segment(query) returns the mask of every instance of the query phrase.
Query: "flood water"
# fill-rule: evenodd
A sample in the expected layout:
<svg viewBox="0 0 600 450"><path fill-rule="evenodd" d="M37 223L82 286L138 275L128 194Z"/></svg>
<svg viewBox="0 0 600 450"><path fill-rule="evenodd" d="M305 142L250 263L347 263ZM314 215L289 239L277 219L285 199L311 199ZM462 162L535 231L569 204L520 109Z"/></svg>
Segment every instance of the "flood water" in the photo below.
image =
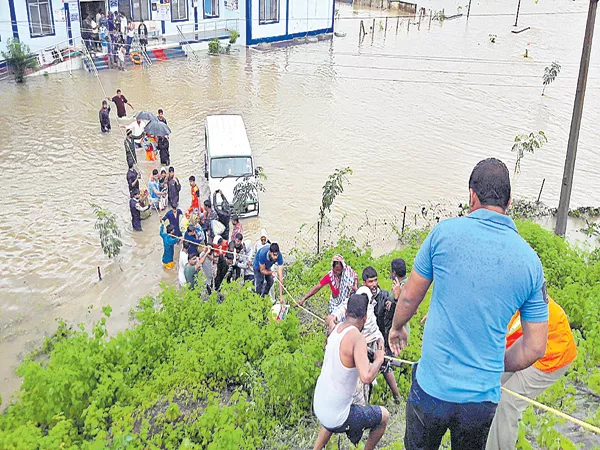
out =
<svg viewBox="0 0 600 450"><path fill-rule="evenodd" d="M512 35L513 7L500 0L473 2L470 21L459 19L408 26L406 20L376 20L375 31L359 41L360 16L379 15L383 12L342 5L336 28L347 36L281 48L243 49L229 56L210 57L200 52L200 64L181 60L154 64L150 70L100 72L101 83L110 97L120 87L137 111L163 109L172 129L171 160L183 184L182 207L189 207L188 175L202 178L203 120L207 114L235 113L243 116L256 160L268 176L259 219L244 221L247 237L257 238L256 232L264 226L274 239L290 244L302 223L316 223L323 183L334 169L349 166L354 170L349 187L333 206L336 212L360 222L366 210L378 217L395 215L406 205L413 212L428 201L457 203L466 199L468 175L476 162L491 155L503 159L512 170L516 156L510 151L515 134L544 130L550 140L541 150L524 158L514 195L536 199L542 180L546 179L542 200L550 206L557 206L587 10L586 0L522 2L520 24L532 30ZM104 92L93 74L78 72L29 79L25 85L0 84L1 123L0 158L2 200L0 286L0 393L6 401L20 381L13 371L21 359L55 329L58 316L73 324L96 321L103 305L114 307L109 327L113 333L127 326L129 311L141 296L158 292L160 282L175 283L175 274L164 272L160 261L162 248L156 215L143 223L144 233L131 233L123 143L115 119L111 135L100 135L97 115ZM600 118L600 44L597 32L593 49L572 200L574 206L600 204L598 129ZM100 204L118 215L124 242L120 264L110 264L102 254L89 201ZM555 59L562 64L562 72L541 97L543 68ZM156 166L141 162L145 177ZM104 281L98 282L97 265L102 267ZM497 36L496 43L489 42L490 33ZM526 48L531 58L523 58Z"/></svg>

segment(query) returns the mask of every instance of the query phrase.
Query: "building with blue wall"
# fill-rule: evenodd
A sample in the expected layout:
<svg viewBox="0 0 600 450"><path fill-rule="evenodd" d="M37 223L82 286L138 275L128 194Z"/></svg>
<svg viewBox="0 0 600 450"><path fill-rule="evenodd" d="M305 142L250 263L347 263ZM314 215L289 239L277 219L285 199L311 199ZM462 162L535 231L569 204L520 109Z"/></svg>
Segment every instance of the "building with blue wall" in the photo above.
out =
<svg viewBox="0 0 600 450"><path fill-rule="evenodd" d="M227 30L236 29L240 35L240 43L252 44L285 40L303 36L333 32L335 0L46 0L0 0L0 50L5 50L7 38L15 37L35 51L74 40L78 45L81 34L81 25L88 14L94 18L97 12L118 11L124 13L127 18L137 23L144 20L159 44L162 37L171 36L170 41L176 41L181 30L186 39L200 41L227 35Z"/></svg>

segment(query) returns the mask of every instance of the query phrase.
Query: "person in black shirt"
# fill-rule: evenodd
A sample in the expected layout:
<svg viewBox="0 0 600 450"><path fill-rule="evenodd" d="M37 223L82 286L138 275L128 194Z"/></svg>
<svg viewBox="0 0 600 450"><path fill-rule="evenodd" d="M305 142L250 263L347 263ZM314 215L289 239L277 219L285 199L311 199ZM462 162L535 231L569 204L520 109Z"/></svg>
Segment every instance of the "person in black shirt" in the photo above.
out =
<svg viewBox="0 0 600 450"><path fill-rule="evenodd" d="M167 184L168 188L168 202L171 207L177 207L179 203L179 193L181 189L181 185L178 179L175 175L174 167L169 167L169 175Z"/></svg>
<svg viewBox="0 0 600 450"><path fill-rule="evenodd" d="M158 137L158 141L157 145L159 152L161 165L170 165L169 141L167 137Z"/></svg>
<svg viewBox="0 0 600 450"><path fill-rule="evenodd" d="M132 216L132 228L136 231L142 231L141 222L141 212L145 211L151 206L142 206L140 202L140 191L135 189L129 203L131 216Z"/></svg>
<svg viewBox="0 0 600 450"><path fill-rule="evenodd" d="M126 133L127 135L124 141L124 145L126 157L128 165L133 165L137 164L137 156L135 152L135 141L132 135L132 132L129 128Z"/></svg>
<svg viewBox="0 0 600 450"><path fill-rule="evenodd" d="M140 44L142 47L144 52L146 52L146 47L148 43L148 31L146 26L144 23L143 18L138 28L138 32Z"/></svg>
<svg viewBox="0 0 600 450"><path fill-rule="evenodd" d="M134 107L130 104L126 98L122 93L119 88L116 92L118 94L111 99L107 97L107 99L115 103L117 110L117 115L119 118L126 117L126 111L125 105L126 103L133 111Z"/></svg>
<svg viewBox="0 0 600 450"><path fill-rule="evenodd" d="M136 190L139 191L139 183L140 175L134 168L133 161L128 161L129 170L128 170L126 178L127 178L128 186L130 194L130 197L133 197L133 194Z"/></svg>
<svg viewBox="0 0 600 450"><path fill-rule="evenodd" d="M164 117L164 113L162 109L158 109L158 120L162 122L166 125L168 125L167 122L166 118Z"/></svg>
<svg viewBox="0 0 600 450"><path fill-rule="evenodd" d="M229 240L229 235L230 225L229 225L231 214L231 208L225 196L221 190L216 190L213 195L213 200L212 205L214 209L217 214L219 222L223 224L225 228L221 235L224 240ZM220 207L217 203L217 194L219 194L222 200Z"/></svg>
<svg viewBox="0 0 600 450"><path fill-rule="evenodd" d="M111 110L106 100L103 100L101 109L99 112L99 119L102 133L106 133L111 130L110 117L110 112Z"/></svg>

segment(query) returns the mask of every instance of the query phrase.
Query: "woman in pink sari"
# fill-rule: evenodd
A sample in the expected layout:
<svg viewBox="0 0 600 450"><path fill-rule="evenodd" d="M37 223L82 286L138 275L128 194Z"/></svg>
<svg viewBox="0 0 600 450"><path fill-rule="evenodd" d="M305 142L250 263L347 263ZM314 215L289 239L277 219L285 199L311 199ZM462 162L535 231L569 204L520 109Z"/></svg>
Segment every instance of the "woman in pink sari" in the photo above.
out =
<svg viewBox="0 0 600 450"><path fill-rule="evenodd" d="M332 268L321 280L318 284L313 287L298 303L301 305L309 298L316 294L324 286L329 285L331 290L331 295L329 305L329 314L345 300L349 298L351 294L357 290L358 286L358 278L356 273L349 265L345 263L344 258L339 254L332 257Z"/></svg>

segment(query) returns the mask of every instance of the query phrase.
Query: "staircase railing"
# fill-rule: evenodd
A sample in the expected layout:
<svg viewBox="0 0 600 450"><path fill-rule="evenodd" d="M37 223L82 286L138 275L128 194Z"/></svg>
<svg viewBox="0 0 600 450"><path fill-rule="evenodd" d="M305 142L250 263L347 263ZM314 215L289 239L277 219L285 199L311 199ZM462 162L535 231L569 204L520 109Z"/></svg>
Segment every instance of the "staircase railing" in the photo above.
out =
<svg viewBox="0 0 600 450"><path fill-rule="evenodd" d="M200 59L189 43L182 31L180 26L177 26L178 33L181 44L182 47L187 56L192 60L196 61L200 61Z"/></svg>
<svg viewBox="0 0 600 450"><path fill-rule="evenodd" d="M142 65L151 66L152 62L148 54L142 45L138 34L135 34L131 45L131 50L129 52L134 51L140 54L142 59Z"/></svg>
<svg viewBox="0 0 600 450"><path fill-rule="evenodd" d="M98 76L98 72L96 66L92 57L85 43L82 43L81 48L84 64L88 70L88 71L92 73L96 76Z"/></svg>

